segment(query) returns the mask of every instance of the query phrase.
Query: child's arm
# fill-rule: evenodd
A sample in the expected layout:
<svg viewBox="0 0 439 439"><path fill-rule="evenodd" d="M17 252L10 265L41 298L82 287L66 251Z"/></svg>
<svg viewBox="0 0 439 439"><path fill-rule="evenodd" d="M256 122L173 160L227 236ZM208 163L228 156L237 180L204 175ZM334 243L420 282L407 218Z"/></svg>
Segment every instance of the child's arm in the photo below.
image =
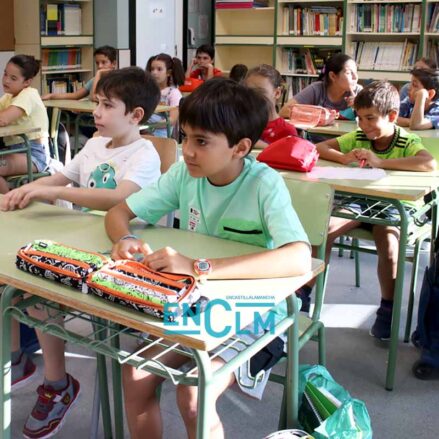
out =
<svg viewBox="0 0 439 439"><path fill-rule="evenodd" d="M208 64L206 74L206 80L210 79L214 77L214 68L213 64Z"/></svg>
<svg viewBox="0 0 439 439"><path fill-rule="evenodd" d="M291 117L290 116L291 109L290 107L295 104L297 104L297 102L294 98L292 99L291 99L283 106L279 112L280 117L287 118Z"/></svg>
<svg viewBox="0 0 439 439"><path fill-rule="evenodd" d="M190 78L193 69L197 64L197 58L193 58L190 65L188 65L185 75L186 78Z"/></svg>
<svg viewBox="0 0 439 439"><path fill-rule="evenodd" d="M93 80L92 88L90 94L90 100L95 100L95 91L98 83L101 78L107 73L113 70L111 69L100 69L102 70L98 70Z"/></svg>
<svg viewBox="0 0 439 439"><path fill-rule="evenodd" d="M403 117L399 116L397 120L397 125L401 126L402 127L409 127L410 125L410 118Z"/></svg>
<svg viewBox="0 0 439 439"><path fill-rule="evenodd" d="M0 125L1 127L6 126L11 124L21 117L25 115L25 111L21 108L18 107L14 105L10 105L10 106L0 112Z"/></svg>
<svg viewBox="0 0 439 439"><path fill-rule="evenodd" d="M84 98L89 95L89 91L84 87L83 87L78 90L74 92L68 93L50 93L42 96L42 100L52 100L50 99L57 100L65 99L70 100L78 100Z"/></svg>
<svg viewBox="0 0 439 439"><path fill-rule="evenodd" d="M7 193L3 198L0 205L0 210L5 211L21 209L27 206L32 200L36 199L46 201L51 201L50 193L53 186L64 186L72 182L72 181L59 172L54 175L41 178L31 183L22 186Z"/></svg>
<svg viewBox="0 0 439 439"><path fill-rule="evenodd" d="M316 145L320 158L331 161L347 165L354 162L358 162L358 160L354 150L351 151L345 154L341 152L337 138L333 138L324 141L317 144Z"/></svg>
<svg viewBox="0 0 439 439"><path fill-rule="evenodd" d="M367 165L373 167L391 170L419 171L424 172L434 171L436 168L436 162L429 152L425 150L418 151L416 155L400 158L396 158L382 159L376 156L372 151L364 149L356 149L356 153L358 160L365 160Z"/></svg>
<svg viewBox="0 0 439 439"><path fill-rule="evenodd" d="M410 121L409 128L413 130L422 130L429 129L433 128L433 124L429 119L425 117L425 107L427 100L429 97L428 91L425 89L419 89L415 94L415 102L413 110L411 116Z"/></svg>

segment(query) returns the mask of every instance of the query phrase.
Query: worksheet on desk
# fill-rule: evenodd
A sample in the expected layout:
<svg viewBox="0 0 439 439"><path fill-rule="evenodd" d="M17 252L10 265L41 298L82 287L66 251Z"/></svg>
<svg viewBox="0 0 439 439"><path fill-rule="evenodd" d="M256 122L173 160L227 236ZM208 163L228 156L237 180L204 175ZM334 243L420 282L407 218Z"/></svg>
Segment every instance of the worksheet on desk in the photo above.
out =
<svg viewBox="0 0 439 439"><path fill-rule="evenodd" d="M315 166L311 172L307 173L307 176L318 179L345 180L378 180L383 178L387 176L385 170L378 168L370 168L348 167L323 167Z"/></svg>

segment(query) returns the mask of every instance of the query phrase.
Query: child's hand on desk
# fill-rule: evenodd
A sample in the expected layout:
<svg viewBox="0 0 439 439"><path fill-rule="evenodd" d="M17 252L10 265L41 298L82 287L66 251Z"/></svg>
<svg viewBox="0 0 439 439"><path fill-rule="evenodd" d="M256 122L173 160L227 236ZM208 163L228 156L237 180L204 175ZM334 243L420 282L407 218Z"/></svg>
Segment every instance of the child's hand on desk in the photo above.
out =
<svg viewBox="0 0 439 439"><path fill-rule="evenodd" d="M171 247L165 247L148 255L144 258L143 263L152 269L157 271L161 271L173 273L177 273L194 275L193 266L194 260L179 253Z"/></svg>
<svg viewBox="0 0 439 439"><path fill-rule="evenodd" d="M144 262L145 258L152 253L152 250L146 242L145 244L142 240L133 238L128 239L122 239L117 242L113 246L111 253L111 258L115 260L123 259L138 260L140 259L134 255L143 255L139 262Z"/></svg>
<svg viewBox="0 0 439 439"><path fill-rule="evenodd" d="M55 202L59 197L60 187L52 187L28 184L7 193L3 198L0 207L1 211L8 211L25 208L30 202L34 200Z"/></svg>
<svg viewBox="0 0 439 439"><path fill-rule="evenodd" d="M356 155L355 150L353 150L349 152L344 154L343 157L343 163L341 164L348 165L352 163L356 163L358 160Z"/></svg>
<svg viewBox="0 0 439 439"><path fill-rule="evenodd" d="M49 94L46 94L42 96L41 97L42 100L49 100L53 98L53 94L51 93L47 93Z"/></svg>
<svg viewBox="0 0 439 439"><path fill-rule="evenodd" d="M377 157L372 151L365 149L357 149L355 150L354 150L357 160L360 164L363 163L365 167L366 166L372 167L375 168L383 168L383 160Z"/></svg>

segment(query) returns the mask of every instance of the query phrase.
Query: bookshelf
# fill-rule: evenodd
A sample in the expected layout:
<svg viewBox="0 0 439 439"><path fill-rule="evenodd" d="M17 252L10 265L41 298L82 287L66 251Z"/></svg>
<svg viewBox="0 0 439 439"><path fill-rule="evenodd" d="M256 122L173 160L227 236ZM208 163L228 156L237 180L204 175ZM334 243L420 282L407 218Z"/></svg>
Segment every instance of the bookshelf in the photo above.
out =
<svg viewBox="0 0 439 439"><path fill-rule="evenodd" d="M408 82L414 61L421 56L433 58L439 63L439 0L270 0L268 8L234 9L216 9L215 14L216 65L226 73L234 63L243 63L251 67L261 63L273 64L287 80L295 94L317 78L321 62L333 53L343 51L357 60L359 81L370 79L387 79L398 82Z"/></svg>
<svg viewBox="0 0 439 439"><path fill-rule="evenodd" d="M275 0L268 0L268 7L256 7L240 9L215 9L215 66L227 74L234 64L241 63L251 66L263 63L274 64L275 26Z"/></svg>
<svg viewBox="0 0 439 439"><path fill-rule="evenodd" d="M80 87L93 76L94 68L93 52L94 38L94 7L93 0L72 0L68 1L58 0L14 0L15 32L15 52L33 55L42 61L42 71L35 80L34 85L42 94L50 92L55 86L57 91L74 91L75 88Z"/></svg>
<svg viewBox="0 0 439 439"><path fill-rule="evenodd" d="M359 79L388 79L394 81L410 81L410 76L409 72L417 58L423 53L424 42L425 4L422 0L415 0L407 1L401 0L375 1L347 0L346 9L349 20L346 24L345 41L345 51L357 61Z"/></svg>

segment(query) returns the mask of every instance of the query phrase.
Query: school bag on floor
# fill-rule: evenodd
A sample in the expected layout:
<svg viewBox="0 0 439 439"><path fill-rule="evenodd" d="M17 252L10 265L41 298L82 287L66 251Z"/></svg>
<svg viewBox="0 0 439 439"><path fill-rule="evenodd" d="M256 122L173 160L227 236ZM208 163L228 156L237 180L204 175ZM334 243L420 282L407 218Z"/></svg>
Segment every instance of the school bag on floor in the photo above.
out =
<svg viewBox="0 0 439 439"><path fill-rule="evenodd" d="M416 377L420 379L428 379L434 377L439 377L439 240L437 239L434 246L435 254L432 264L428 267L425 270L419 301L418 318L417 328L412 336L414 343L422 348L420 358L413 366L413 372Z"/></svg>

